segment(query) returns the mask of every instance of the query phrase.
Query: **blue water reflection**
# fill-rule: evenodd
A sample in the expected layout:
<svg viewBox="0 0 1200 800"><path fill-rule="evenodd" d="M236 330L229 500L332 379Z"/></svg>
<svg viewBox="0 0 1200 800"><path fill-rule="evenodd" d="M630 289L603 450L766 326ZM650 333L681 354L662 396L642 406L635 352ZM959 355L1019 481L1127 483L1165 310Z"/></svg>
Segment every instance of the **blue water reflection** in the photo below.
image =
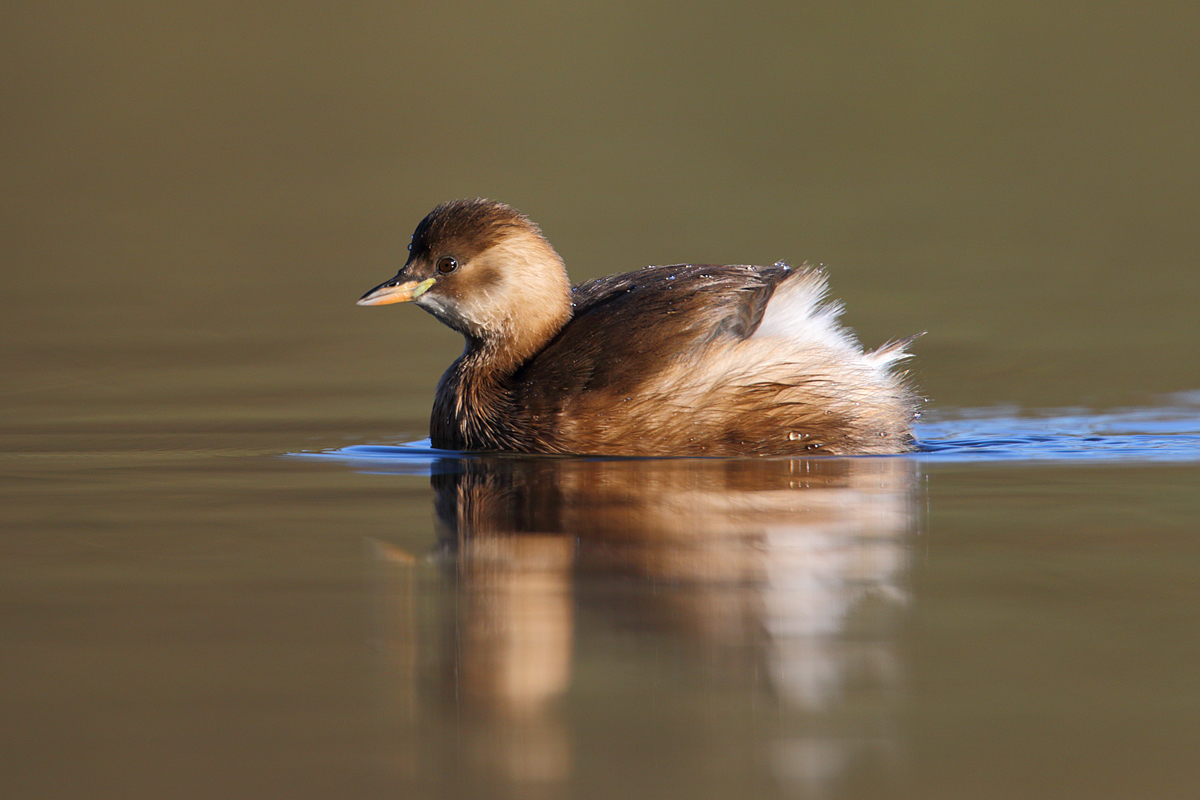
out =
<svg viewBox="0 0 1200 800"><path fill-rule="evenodd" d="M921 459L936 461L1011 461L1192 462L1200 460L1200 391L1172 396L1170 404L1156 407L1123 409L1101 413L1075 409L1063 409L1025 413L1009 408L964 409L934 414L932 420L919 425L918 434L921 444Z"/></svg>
<svg viewBox="0 0 1200 800"><path fill-rule="evenodd" d="M1200 391L1173 395L1168 405L1101 412L1073 409L1026 411L1005 407L941 410L930 412L917 428L919 451L905 457L932 462L955 461L1004 461L1191 462L1200 461ZM432 448L427 440L389 445L361 445L302 455L339 458L366 470L407 474L430 474L441 471L458 471L458 460L477 456Z"/></svg>

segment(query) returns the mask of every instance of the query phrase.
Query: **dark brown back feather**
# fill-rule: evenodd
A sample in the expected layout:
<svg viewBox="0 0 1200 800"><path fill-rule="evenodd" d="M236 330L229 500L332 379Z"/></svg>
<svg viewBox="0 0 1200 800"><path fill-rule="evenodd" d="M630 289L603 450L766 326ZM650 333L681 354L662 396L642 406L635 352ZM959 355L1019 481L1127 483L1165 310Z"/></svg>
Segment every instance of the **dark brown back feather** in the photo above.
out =
<svg viewBox="0 0 1200 800"><path fill-rule="evenodd" d="M676 265L648 267L637 272L610 276L579 284L573 288L574 315L556 337L513 376L525 407L556 408L583 392L598 391L619 395L635 393L643 382L654 379L671 358L700 356L709 344L721 338L745 339L756 330L775 287L792 272L788 267Z"/></svg>

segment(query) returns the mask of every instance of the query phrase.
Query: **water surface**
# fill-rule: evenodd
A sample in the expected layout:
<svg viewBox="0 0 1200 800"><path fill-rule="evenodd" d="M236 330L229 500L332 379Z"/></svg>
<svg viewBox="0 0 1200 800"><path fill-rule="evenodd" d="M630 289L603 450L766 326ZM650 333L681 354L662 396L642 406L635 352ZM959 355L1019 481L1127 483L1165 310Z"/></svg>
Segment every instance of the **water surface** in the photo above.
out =
<svg viewBox="0 0 1200 800"><path fill-rule="evenodd" d="M769 4L346 4L9 2L0 11L0 259L6 279L0 302L0 796L18 798L645 797L1192 798L1200 733L1200 557L1197 441L1200 135L1196 88L1196 4L869 4L848 8ZM868 346L923 331L910 369L927 403L917 455L885 459L618 460L463 457L422 446L433 387L462 341L414 308L360 309L353 300L396 272L412 225L439 200L486 195L515 204L539 222L578 280L657 263L824 263L850 323Z"/></svg>
<svg viewBox="0 0 1200 800"><path fill-rule="evenodd" d="M7 777L20 796L403 795L646 796L670 790L701 796L960 796L965 784L985 795L1124 796L1152 783L1159 797L1190 792L1197 713L1195 585L1200 570L1194 409L1187 404L1108 415L1022 416L1057 435L1033 434L1013 416L965 412L923 428L926 453L906 457L842 459L597 459L461 456L412 445L354 445L282 457L224 450L229 434L169 441L123 436L68 452L25 452L6 456L4 561L6 748L19 766ZM1117 446L1093 443L1093 458L1080 462L1086 431L1122 429ZM1155 460L1122 445L1152 436L1173 459Z"/></svg>

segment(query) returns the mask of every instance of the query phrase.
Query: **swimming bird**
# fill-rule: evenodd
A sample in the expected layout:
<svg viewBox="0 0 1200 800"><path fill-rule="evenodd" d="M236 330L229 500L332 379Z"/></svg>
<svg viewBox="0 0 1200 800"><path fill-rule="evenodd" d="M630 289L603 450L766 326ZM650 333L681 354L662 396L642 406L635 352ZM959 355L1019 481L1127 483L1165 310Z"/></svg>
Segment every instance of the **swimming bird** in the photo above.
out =
<svg viewBox="0 0 1200 800"><path fill-rule="evenodd" d="M430 423L432 446L456 450L627 456L734 456L886 454L911 450L916 398L896 368L913 336L866 353L840 321L841 304L827 301L826 273L811 267L686 264L650 267L571 285L561 258L534 222L509 205L485 199L466 199L439 204L415 227L406 263L396 276L364 294L359 305L413 302L465 337L465 350L438 382Z"/></svg>

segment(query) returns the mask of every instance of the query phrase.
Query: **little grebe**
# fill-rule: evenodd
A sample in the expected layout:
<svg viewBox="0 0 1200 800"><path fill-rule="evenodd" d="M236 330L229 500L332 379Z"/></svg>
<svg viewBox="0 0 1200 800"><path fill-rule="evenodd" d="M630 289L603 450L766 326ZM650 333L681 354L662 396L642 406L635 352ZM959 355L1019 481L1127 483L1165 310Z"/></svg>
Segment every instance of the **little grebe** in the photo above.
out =
<svg viewBox="0 0 1200 800"><path fill-rule="evenodd" d="M571 286L562 260L533 221L505 204L478 199L444 202L421 221L412 237L408 260L397 276L362 296L360 306L413 301L466 338L465 350L440 379L431 417L431 444L446 449L606 455L830 455L895 453L911 449L915 399L892 365L906 357L907 338L866 353L838 321L841 306L823 302L827 290L825 273L807 267L686 265L654 266Z"/></svg>

